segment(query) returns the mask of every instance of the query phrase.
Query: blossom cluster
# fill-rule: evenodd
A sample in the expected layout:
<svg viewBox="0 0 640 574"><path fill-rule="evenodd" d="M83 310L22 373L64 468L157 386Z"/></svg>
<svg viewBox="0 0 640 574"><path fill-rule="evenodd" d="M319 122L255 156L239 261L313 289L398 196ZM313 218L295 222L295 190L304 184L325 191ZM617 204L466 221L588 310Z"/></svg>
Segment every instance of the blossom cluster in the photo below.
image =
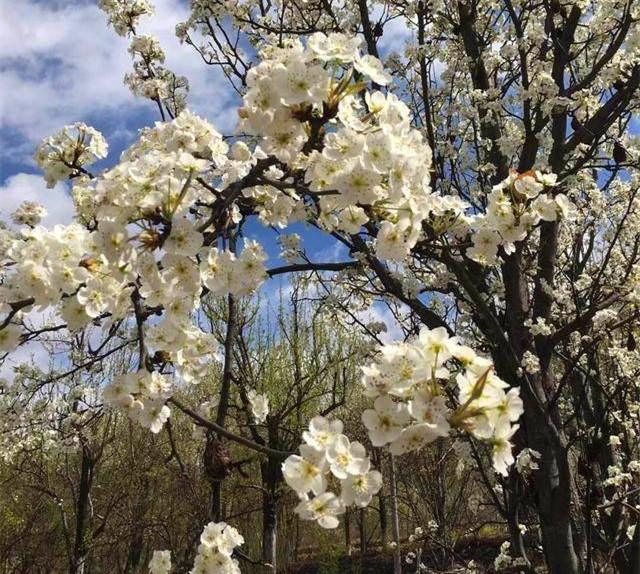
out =
<svg viewBox="0 0 640 574"><path fill-rule="evenodd" d="M379 471L371 469L371 462L363 445L356 441L351 441L343 433L343 423L337 419L328 419L317 415L310 421L309 428L303 434L304 443L299 447L300 455L290 455L282 465L283 476L290 487L295 490L301 500L294 511L303 519L317 521L320 526L330 529L339 526L338 516L344 513L347 506L366 507L382 486L382 477ZM339 496L328 489L331 479L339 483L341 488Z"/></svg>
<svg viewBox="0 0 640 574"><path fill-rule="evenodd" d="M246 240L244 250L238 258L230 251L220 251L215 248L210 250L201 265L201 274L204 284L213 294L220 295L231 293L241 296L250 294L258 288L266 278L266 272L263 264L266 259L266 255L261 245L257 241Z"/></svg>
<svg viewBox="0 0 640 574"><path fill-rule="evenodd" d="M39 226L33 228L25 227L10 242L6 251L6 258L13 264L0 289L0 312L8 312L7 303L32 298L35 304L42 307L57 304L63 296L74 294L89 277L89 262L86 258L89 242L89 232L77 223L66 226L57 225L50 229ZM68 309L68 303L64 303L64 309Z"/></svg>
<svg viewBox="0 0 640 574"><path fill-rule="evenodd" d="M154 8L149 0L99 0L98 5L109 17L109 22L117 33L122 36L126 36L135 31L141 17L150 15L154 13Z"/></svg>
<svg viewBox="0 0 640 574"><path fill-rule="evenodd" d="M158 433L170 416L170 409L165 403L171 392L171 381L169 377L155 372L149 372L143 369L134 373L128 373L115 377L103 392L103 401L110 406L116 406L126 412L131 419L136 421L142 426L154 433Z"/></svg>
<svg viewBox="0 0 640 574"><path fill-rule="evenodd" d="M31 453L36 450L53 459L57 456L76 452L82 445L91 444L95 437L95 415L100 410L101 402L100 392L90 384L92 374L82 380L61 379L43 388L42 380L47 371L44 366L33 367L24 363L13 366L11 381L0 377L0 461L15 463L23 455ZM0 333L1 340L4 329Z"/></svg>
<svg viewBox="0 0 640 574"><path fill-rule="evenodd" d="M57 182L71 177L80 175L85 167L107 156L108 145L101 132L83 123L79 122L65 127L61 131L52 136L45 138L36 151L34 158L38 166L43 170L45 179L49 188L54 187Z"/></svg>
<svg viewBox="0 0 640 574"><path fill-rule="evenodd" d="M151 559L148 564L149 574L167 574L170 572L172 564L171 563L171 553L167 550L162 551L154 551Z"/></svg>
<svg viewBox="0 0 640 574"><path fill-rule="evenodd" d="M560 218L569 219L574 217L575 207L564 193L549 193L556 184L557 178L555 174L544 174L538 171L526 172L521 174L512 169L509 177L494 187L488 197L488 205L485 213L467 218L472 229L473 247L467 251L467 255L476 261L485 265L493 265L497 263L500 246L506 253L512 253L517 242L523 241L540 221L554 221Z"/></svg>
<svg viewBox="0 0 640 574"><path fill-rule="evenodd" d="M154 12L154 6L147 0L100 0L99 6L108 16L109 22L120 36L132 36L129 52L134 59L133 72L125 75L124 82L130 89L134 95L156 101L160 106L164 105L174 117L185 107L185 96L189 86L187 79L182 76L177 76L170 70L164 67L165 55L158 40L153 36L137 34L137 27L142 16L151 16Z"/></svg>
<svg viewBox="0 0 640 574"><path fill-rule="evenodd" d="M430 189L431 151L420 132L412 127L410 109L392 93L366 90L362 77L384 86L390 79L376 58L360 55L360 40L339 33L314 33L304 44L292 40L282 48L268 45L261 52L261 62L249 70L238 130L259 137L257 152L273 156L294 170L303 170L308 193L313 196L313 216L323 229L354 234L370 223L377 225L375 251L380 258L403 261L423 234L426 226L437 236L449 231L459 238L471 234L473 245L466 254L484 264L496 264L499 246L508 254L541 222L573 217L575 207L564 194L547 192L556 184L556 175L537 172L513 173L491 191L486 212L469 215L469 204L456 197L436 194ZM268 184L244 192L255 199L263 223L284 227L299 218L300 188L280 170L274 168Z"/></svg>
<svg viewBox="0 0 640 574"><path fill-rule="evenodd" d="M169 96L167 83L156 72L155 68L164 62L165 54L158 41L155 37L146 35L137 35L132 40L129 51L134 59L134 72L125 76L125 83L131 90L134 95L154 100L161 100Z"/></svg>
<svg viewBox="0 0 640 574"><path fill-rule="evenodd" d="M138 143L124 153L120 164L92 180L83 180L73 188L79 223L47 229L34 224L39 210L25 207L21 220L26 226L17 233L6 238L6 274L0 288L3 314L11 312L11 304L32 300L37 307L56 306L68 328L74 332L94 321L106 321L106 325L134 315L143 320L151 313L161 317L146 329L145 344L150 355L165 363L169 362L185 382L196 382L202 377L211 358L215 358L218 346L213 336L204 332L193 323L192 312L198 308L202 293L249 295L266 279L264 251L259 243L246 239L236 252L216 247L208 226L198 221L193 205L211 202L211 192L197 181L199 174L208 173L215 177L223 166L238 163L226 155L228 148L217 131L205 120L185 111L177 119L144 131ZM84 130L78 137L78 147L48 156L50 171L61 175L68 165L79 167L98 153L92 146L103 139L96 132ZM20 343L21 329L15 322L0 330L3 350L11 351ZM166 417L158 396L153 398L152 411L157 411L153 422L137 415L132 417L154 427ZM65 129L40 147L49 149L51 142L69 142L70 129ZM127 410L128 414L137 413L136 408ZM123 407L121 400L112 405ZM93 134L89 142L85 134Z"/></svg>
<svg viewBox="0 0 640 574"><path fill-rule="evenodd" d="M223 522L218 523L210 522L205 527L200 537L200 541L191 574L241 574L237 560L232 557L235 548L243 544L245 540L236 529Z"/></svg>
<svg viewBox="0 0 640 574"><path fill-rule="evenodd" d="M43 218L47 216L46 208L41 203L30 201L23 201L17 209L16 209L12 215L13 222L18 225L26 225L30 227L34 227L40 223Z"/></svg>
<svg viewBox="0 0 640 574"><path fill-rule="evenodd" d="M295 169L306 169L305 180L310 192L318 199L314 203L315 215L322 227L329 231L338 230L353 234L369 221L382 221L376 244L377 253L383 258L403 259L419 238L423 219L444 215L452 208L460 208L464 204L430 193L430 170L431 152L420 132L411 127L410 109L393 94L366 91L363 79L368 79L378 85L386 85L391 79L374 56L360 54L360 40L340 33L316 33L309 38L306 46L295 40L280 48L269 45L263 49L261 62L250 70L247 77L248 90L241 107L239 130L260 137L259 149ZM296 195L288 190L274 185L268 194L270 203L279 207L281 220L296 216L295 203Z"/></svg>
<svg viewBox="0 0 640 574"><path fill-rule="evenodd" d="M363 368L363 382L366 395L375 399L374 408L364 411L362 418L374 446L388 446L393 456L415 451L440 438L449 436L453 429L458 428L491 445L494 469L505 476L514 460L510 440L518 428L516 423L523 411L518 388L511 388L495 374L491 361L476 354L470 347L460 344L455 337L450 337L444 327L433 329L423 328L415 340L383 346L376 361ZM448 405L448 390L457 394L457 405L453 408Z"/></svg>
<svg viewBox="0 0 640 574"><path fill-rule="evenodd" d="M210 522L204 528L201 534L196 556L190 574L241 574L237 560L232 557L236 547L244 544L244 539L236 529L223 522ZM172 567L170 550L154 551L148 566L150 574L168 574Z"/></svg>

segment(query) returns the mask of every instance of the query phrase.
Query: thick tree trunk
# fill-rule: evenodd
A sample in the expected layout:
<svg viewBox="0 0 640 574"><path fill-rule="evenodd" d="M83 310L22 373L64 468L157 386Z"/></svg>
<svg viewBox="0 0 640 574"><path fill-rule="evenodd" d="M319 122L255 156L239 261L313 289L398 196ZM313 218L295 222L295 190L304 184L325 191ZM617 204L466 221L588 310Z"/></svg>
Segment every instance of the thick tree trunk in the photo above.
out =
<svg viewBox="0 0 640 574"><path fill-rule="evenodd" d="M580 562L575 550L571 514L571 477L566 446L550 418L541 411L530 389L523 387L523 398L525 406L525 418L529 446L541 453L540 469L533 473L537 499L537 509L539 513L543 548L550 574L581 574Z"/></svg>
<svg viewBox="0 0 640 574"><path fill-rule="evenodd" d="M512 359L520 363L524 353L532 348L534 342L524 323L529 313L528 291L526 281L522 273L522 252L518 249L502 267L505 290L507 329L509 337L509 357L505 357L501 351L494 352L494 360L499 374L514 384L520 383L521 393L524 405L523 428L526 444L541 454L540 469L533 474L536 497L536 508L539 513L543 547L549 574L581 574L581 566L575 549L571 515L571 471L568 459L568 451L561 427L561 417L556 403L550 405L548 397L554 395L556 383L551 362L552 349L547 341L536 342L535 347L541 366L541 373L518 376L513 370ZM557 238L555 229L547 226L541 232L540 268L556 249ZM546 316L545 310L549 304L547 293L538 286L534 298L534 316ZM544 278L551 285L553 278ZM545 268L547 276L551 272Z"/></svg>

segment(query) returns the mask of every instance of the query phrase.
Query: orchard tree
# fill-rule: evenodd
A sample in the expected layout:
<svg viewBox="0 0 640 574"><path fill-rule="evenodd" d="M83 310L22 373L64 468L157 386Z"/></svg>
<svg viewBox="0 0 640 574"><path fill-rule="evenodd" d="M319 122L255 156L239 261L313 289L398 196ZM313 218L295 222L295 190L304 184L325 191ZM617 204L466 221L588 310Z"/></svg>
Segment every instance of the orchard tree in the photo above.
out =
<svg viewBox="0 0 640 574"><path fill-rule="evenodd" d="M552 574L585 574L607 567L621 573L640 571L638 472L639 361L636 346L640 300L640 148L633 132L640 82L640 8L633 0L580 0L333 1L193 0L191 18L175 28L179 38L199 52L205 64L219 67L242 99L236 131L225 136L187 108L188 82L165 68L163 50L154 38L137 34L138 19L153 12L148 0L100 0L116 33L130 37L134 69L125 80L134 92L155 102L162 120L143 132L112 168L93 174L90 164L108 154L104 136L82 123L71 125L44 141L35 155L49 185L70 177L76 211L74 224L47 229L40 226L41 207L26 203L13 215L19 231L3 230L0 347L6 353L34 338L23 326L29 312L53 307L70 332L95 324L109 337L113 324L129 326L137 349L136 368L113 377L103 392L103 402L157 434L179 410L209 430L218 442L234 441L268 457L280 457L284 479L299 495L298 516L333 529L348 506L367 506L382 484L364 445L345 436L339 420L313 421L296 455L228 430L228 389L236 383L239 304L273 277L304 272L319 275L337 317L358 326L361 308L383 302L401 319L406 339L383 345L362 368L362 383L371 403L361 416L373 447L387 448L394 458L454 438L469 442L469 464L477 463L488 484L499 482L504 496L494 504L509 525L509 538L495 564L530 571L535 548L522 537L521 514L535 513L547 568ZM263 245L247 236L247 223L256 220L277 231L303 222L343 248L344 261L322 261L318 251L289 235L284 244L285 265L268 265ZM220 522L206 525L192 572L236 572L233 550L243 539L234 528ZM173 396L182 386L197 383L216 354L222 361L220 400L210 418L201 416ZM227 298L226 334L222 345L199 327L202 298ZM408 39L403 53L383 53L381 41L401 26ZM169 557L158 553L152 571L166 572ZM483 449L489 449L493 470L483 465Z"/></svg>

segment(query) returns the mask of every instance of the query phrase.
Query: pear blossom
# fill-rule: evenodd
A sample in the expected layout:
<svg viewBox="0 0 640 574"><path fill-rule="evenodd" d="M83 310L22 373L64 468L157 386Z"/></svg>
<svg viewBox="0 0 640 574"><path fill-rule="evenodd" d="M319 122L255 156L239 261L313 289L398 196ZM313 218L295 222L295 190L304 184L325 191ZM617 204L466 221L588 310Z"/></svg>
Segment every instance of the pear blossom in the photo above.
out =
<svg viewBox="0 0 640 574"><path fill-rule="evenodd" d="M170 409L166 405L163 399L155 398L147 398L142 401L142 408L137 415L136 419L140 424L142 426L149 429L152 433L156 434L160 432L170 416Z"/></svg>
<svg viewBox="0 0 640 574"><path fill-rule="evenodd" d="M332 445L343 430L343 423L338 419L330 419L320 416L314 416L309 423L309 429L304 431L302 435L303 440L309 445L319 451L325 451L328 447Z"/></svg>
<svg viewBox="0 0 640 574"><path fill-rule="evenodd" d="M323 451L314 448L308 445L300 445L300 455L292 455L287 458L282 466L283 475L288 485L301 495L311 491L318 496L326 490L326 480L324 472L328 464Z"/></svg>
<svg viewBox="0 0 640 574"><path fill-rule="evenodd" d="M235 548L243 544L245 540L236 529L223 522L216 523L211 522L204 527L200 538L201 542L198 548L191 574L240 574L240 570L236 559L232 557Z"/></svg>
<svg viewBox="0 0 640 574"><path fill-rule="evenodd" d="M436 440L448 437L453 427L461 427L474 436L491 444L494 449L494 465L500 473L511 464L509 434L524 410L518 388L511 388L494 373L492 362L478 355L449 334L444 327L434 329L423 328L416 338L407 342L383 345L375 362L362 368L365 394L376 398L373 409L366 410L362 417L373 446L389 445L389 451L395 455L401 455L421 448ZM440 383L454 378L458 388L458 406L449 406ZM450 361L458 361L464 369L459 371Z"/></svg>
<svg viewBox="0 0 640 574"><path fill-rule="evenodd" d="M387 85L391 80L391 76L385 71L381 62L376 57L369 55L362 56L353 63L356 70L373 81L375 83L381 85Z"/></svg>
<svg viewBox="0 0 640 574"><path fill-rule="evenodd" d="M144 369L134 373L128 373L115 377L105 389L103 393L103 401L111 407L123 409L131 419L136 421L141 425L156 434L161 431L171 413L170 409L166 404L166 400L170 397L172 386L168 377L155 372L149 372Z"/></svg>
<svg viewBox="0 0 640 574"><path fill-rule="evenodd" d="M39 203L31 201L23 201L12 215L12 220L19 225L27 225L31 227L34 227L40 223L43 218L47 216L47 211L43 205Z"/></svg>
<svg viewBox="0 0 640 574"><path fill-rule="evenodd" d="M168 574L171 569L171 554L169 550L159 551L155 550L150 561L148 566L149 570L149 574Z"/></svg>
<svg viewBox="0 0 640 574"><path fill-rule="evenodd" d="M70 126L66 126L59 132L43 141L38 148L34 157L35 161L44 171L47 187L53 188L57 182L73 175L78 175L84 167L90 165L99 159L106 157L108 148L108 144L101 133L88 125L79 122Z"/></svg>
<svg viewBox="0 0 640 574"><path fill-rule="evenodd" d="M279 86L278 93L283 103L287 105L306 103L319 104L326 97L328 86L328 80L321 66L310 66L302 60L293 60L286 66L280 64L276 65L272 71L274 85Z"/></svg>
<svg viewBox="0 0 640 574"><path fill-rule="evenodd" d="M223 522L219 523L210 522L205 527L200 537L201 543L208 548L214 548L223 555L231 556L234 548L244 543L244 538L234 527L230 526Z"/></svg>
<svg viewBox="0 0 640 574"><path fill-rule="evenodd" d="M340 496L344 504L348 506L354 504L359 507L364 507L368 506L374 496L379 492L382 487L382 475L379 471L373 470L359 474L351 474L341 481L341 492Z"/></svg>
<svg viewBox="0 0 640 574"><path fill-rule="evenodd" d="M154 9L149 0L99 0L99 7L109 15L109 22L114 28L119 35L127 35L130 31L135 30L138 20L141 16L153 14Z"/></svg>
<svg viewBox="0 0 640 574"><path fill-rule="evenodd" d="M360 47L362 42L360 37L354 37L341 33L332 33L328 35L321 32L316 32L309 37L308 42L308 46L319 60L326 61L336 60L345 63L349 63L358 58Z"/></svg>
<svg viewBox="0 0 640 574"><path fill-rule="evenodd" d="M402 403L396 402L388 395L384 395L377 398L374 403L374 409L368 409L363 412L362 416L362 420L369 433L369 437L373 446L380 447L392 442L400 436L404 427L409 423L410 419L409 413L406 406Z"/></svg>
<svg viewBox="0 0 640 574"><path fill-rule="evenodd" d="M364 446L358 442L350 442L348 438L344 435L338 435L333 443L328 446L326 452L326 457L330 465L331 472L339 479L346 479L349 474L362 474L368 469L369 463Z"/></svg>
<svg viewBox="0 0 640 574"><path fill-rule="evenodd" d="M338 516L344 513L344 507L340 499L334 493L326 492L309 500L302 500L298 505L295 510L303 520L315 520L324 528L331 529L336 528L339 524Z"/></svg>
<svg viewBox="0 0 640 574"><path fill-rule="evenodd" d="M217 248L210 249L200 267L204 285L214 293L220 295L232 292L238 295L245 295L249 294L259 287L266 277L263 261L267 258L260 244L247 240L245 244L245 248L238 258L229 251L220 252Z"/></svg>
<svg viewBox="0 0 640 574"><path fill-rule="evenodd" d="M508 476L508 468L513 464L514 460L512 452L512 444L510 440L520 426L518 424L510 426L503 424L495 429L491 438L492 448L492 457L495 470L500 474L504 476Z"/></svg>
<svg viewBox="0 0 640 574"><path fill-rule="evenodd" d="M256 422L263 423L267 418L269 411L269 403L268 398L264 395L259 394L254 390L249 390L248 397L251 408L251 412Z"/></svg>
<svg viewBox="0 0 640 574"><path fill-rule="evenodd" d="M0 352L6 353L15 350L19 345L22 332L22 329L17 325L11 323L0 330Z"/></svg>
<svg viewBox="0 0 640 574"><path fill-rule="evenodd" d="M428 423L419 423L406 427L402 432L398 438L391 443L389 450L392 454L396 456L420 449L440 437L447 436L448 432L444 428Z"/></svg>
<svg viewBox="0 0 640 574"><path fill-rule="evenodd" d="M202 246L203 239L201 234L196 230L194 225L187 218L180 218L172 221L171 227L171 231L164 243L163 248L169 253L186 256L194 256Z"/></svg>

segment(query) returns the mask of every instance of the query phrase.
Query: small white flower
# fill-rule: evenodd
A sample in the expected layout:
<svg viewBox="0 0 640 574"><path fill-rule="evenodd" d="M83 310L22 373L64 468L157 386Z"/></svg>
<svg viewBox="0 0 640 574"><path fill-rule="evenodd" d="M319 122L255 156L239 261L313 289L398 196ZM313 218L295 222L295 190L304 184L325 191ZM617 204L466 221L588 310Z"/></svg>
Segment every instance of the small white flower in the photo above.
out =
<svg viewBox="0 0 640 574"><path fill-rule="evenodd" d="M150 574L168 574L171 569L171 554L169 550L159 551L155 550L153 554L148 566Z"/></svg>
<svg viewBox="0 0 640 574"><path fill-rule="evenodd" d="M300 455L292 455L287 458L282 466L283 475L288 485L301 495L312 492L317 495L323 493L326 489L326 479L324 475L327 463L323 450L318 450L308 445L302 445L300 448Z"/></svg>
<svg viewBox="0 0 640 574"><path fill-rule="evenodd" d="M323 451L334 443L338 435L342 434L343 424L339 419L330 419L320 416L314 416L309 423L309 430L303 431L303 440L309 445L318 450Z"/></svg>
<svg viewBox="0 0 640 574"><path fill-rule="evenodd" d="M341 498L345 505L349 505L354 504L359 507L365 507L369 505L374 495L378 493L382 487L382 476L380 472L374 470L358 475L350 475L345 479L341 481L342 490L341 491Z"/></svg>
<svg viewBox="0 0 640 574"><path fill-rule="evenodd" d="M249 390L248 397L252 414L256 422L262 423L266 420L269 413L269 405L268 398L264 395L259 394L254 390Z"/></svg>
<svg viewBox="0 0 640 574"><path fill-rule="evenodd" d="M336 478L345 479L351 474L359 475L367 472L370 464L369 460L366 455L366 451L362 444L356 441L352 442L344 435L338 435L335 441L326 449L326 457L330 465L330 469Z"/></svg>
<svg viewBox="0 0 640 574"><path fill-rule="evenodd" d="M371 55L362 56L354 62L354 68L359 72L370 79L375 83L379 85L387 85L391 80L391 76L385 71L383 66L379 59Z"/></svg>
<svg viewBox="0 0 640 574"><path fill-rule="evenodd" d="M334 493L327 492L308 500L302 500L294 510L303 520L316 520L322 528L331 529L336 528L339 524L338 516L344 513L345 509L341 501Z"/></svg>

